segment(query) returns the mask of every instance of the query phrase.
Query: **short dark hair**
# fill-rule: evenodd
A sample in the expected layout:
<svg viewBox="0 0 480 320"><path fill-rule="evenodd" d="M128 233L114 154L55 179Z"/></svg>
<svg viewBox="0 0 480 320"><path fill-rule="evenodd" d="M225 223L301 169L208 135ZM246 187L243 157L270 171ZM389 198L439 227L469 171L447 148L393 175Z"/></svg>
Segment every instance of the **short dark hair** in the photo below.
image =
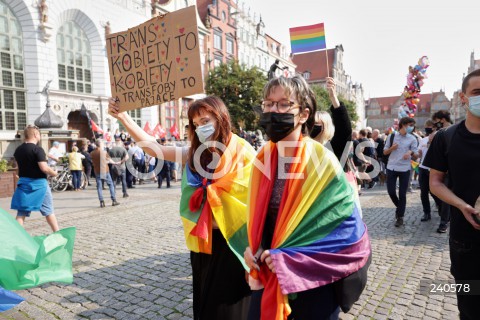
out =
<svg viewBox="0 0 480 320"><path fill-rule="evenodd" d="M403 128L404 126L412 123L414 124L417 122L412 118L408 117L404 117L400 119L399 124L399 129Z"/></svg>
<svg viewBox="0 0 480 320"><path fill-rule="evenodd" d="M432 120L437 119L441 120L443 119L449 122L450 123L452 123L450 115L450 112L446 110L440 110L432 114Z"/></svg>
<svg viewBox="0 0 480 320"><path fill-rule="evenodd" d="M468 74L463 80L462 85L462 92L465 93L466 93L466 90L469 83L469 80L473 77L480 77L480 69L477 69Z"/></svg>
<svg viewBox="0 0 480 320"><path fill-rule="evenodd" d="M365 129L361 129L359 132L359 134L363 136L364 137L368 136L367 135L367 131Z"/></svg>

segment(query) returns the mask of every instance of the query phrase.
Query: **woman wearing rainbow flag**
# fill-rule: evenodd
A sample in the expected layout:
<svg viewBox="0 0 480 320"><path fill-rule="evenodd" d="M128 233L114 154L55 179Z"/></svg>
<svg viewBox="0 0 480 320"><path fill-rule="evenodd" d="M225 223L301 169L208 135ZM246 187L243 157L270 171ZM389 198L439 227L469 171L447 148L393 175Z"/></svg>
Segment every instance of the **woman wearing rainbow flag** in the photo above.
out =
<svg viewBox="0 0 480 320"><path fill-rule="evenodd" d="M193 280L193 303L194 319L245 319L248 311L251 292L245 279L246 265L243 265L243 253L248 245L246 234L246 208L248 185L253 161L255 157L255 151L251 145L231 132L231 122L229 113L222 100L217 97L212 96L192 102L188 110L190 147L161 146L156 141L134 122L126 112L119 112L118 102L110 98L109 113L122 122L130 134L147 153L160 159L185 164L185 168L182 180L182 190L180 210L187 246L190 250Z"/></svg>
<svg viewBox="0 0 480 320"><path fill-rule="evenodd" d="M314 125L316 106L314 94L301 76L290 78L279 78L271 80L265 87L260 123L271 140L258 152L256 162L263 164L254 166L251 177L248 201L248 233L249 245L244 254L246 264L251 268L249 282L253 291L249 319L337 319L341 308L346 311L359 296L366 282L366 272L371 254L370 244L365 224L361 220L353 192L339 163L334 154L307 136ZM354 289L347 280L363 271L364 277L357 277L359 286Z"/></svg>

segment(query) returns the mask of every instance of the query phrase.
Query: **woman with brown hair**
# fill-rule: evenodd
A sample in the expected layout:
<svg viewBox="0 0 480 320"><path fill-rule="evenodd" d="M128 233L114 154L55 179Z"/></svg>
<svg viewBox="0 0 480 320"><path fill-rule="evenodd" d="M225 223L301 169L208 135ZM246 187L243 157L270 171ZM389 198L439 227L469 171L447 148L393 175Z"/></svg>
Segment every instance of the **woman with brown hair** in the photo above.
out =
<svg viewBox="0 0 480 320"><path fill-rule="evenodd" d="M187 147L161 146L135 123L126 112L119 112L119 105L112 98L109 103L109 113L122 122L130 134L147 153L160 159L185 164L185 168L182 180L182 192L180 210L187 246L190 250L193 280L193 303L194 319L245 319L249 306L250 290L245 280L245 265L243 259L243 253L248 244L245 236L247 188L255 152L247 142L231 132L231 120L227 109L221 98L210 96L193 102L188 109L188 135L191 145Z"/></svg>

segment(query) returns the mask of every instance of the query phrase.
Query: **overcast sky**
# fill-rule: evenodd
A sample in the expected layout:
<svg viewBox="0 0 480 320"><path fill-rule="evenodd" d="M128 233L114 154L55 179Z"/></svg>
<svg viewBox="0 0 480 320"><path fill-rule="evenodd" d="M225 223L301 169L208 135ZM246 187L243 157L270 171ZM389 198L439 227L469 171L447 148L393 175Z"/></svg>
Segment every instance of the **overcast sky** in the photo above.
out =
<svg viewBox="0 0 480 320"><path fill-rule="evenodd" d="M476 59L480 60L480 0L458 0L454 1L434 0L404 0L400 1L376 0L333 0L329 1L319 0L245 0L256 12L261 13L267 33L290 48L289 28L299 26L325 22L327 48L332 48L339 44L344 46L344 68L354 81L363 84L365 91L365 98L400 95L405 85L409 65L414 66L422 55L427 55L430 60L430 66L427 71L428 78L422 88L422 93L430 93L444 88L448 98L452 97L454 91L460 88L463 74L467 71L472 50L476 52Z"/></svg>

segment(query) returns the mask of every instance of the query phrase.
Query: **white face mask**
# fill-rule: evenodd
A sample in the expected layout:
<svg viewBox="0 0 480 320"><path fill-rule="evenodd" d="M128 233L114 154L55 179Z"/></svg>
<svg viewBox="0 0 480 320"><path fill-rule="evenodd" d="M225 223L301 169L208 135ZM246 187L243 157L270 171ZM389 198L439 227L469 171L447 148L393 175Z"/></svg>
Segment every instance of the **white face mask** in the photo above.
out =
<svg viewBox="0 0 480 320"><path fill-rule="evenodd" d="M480 96L471 96L470 98L469 96L468 110L476 117L480 117Z"/></svg>
<svg viewBox="0 0 480 320"><path fill-rule="evenodd" d="M215 128L212 123L209 123L202 126L198 126L195 131L201 143L203 143L207 141L214 133L215 132Z"/></svg>

